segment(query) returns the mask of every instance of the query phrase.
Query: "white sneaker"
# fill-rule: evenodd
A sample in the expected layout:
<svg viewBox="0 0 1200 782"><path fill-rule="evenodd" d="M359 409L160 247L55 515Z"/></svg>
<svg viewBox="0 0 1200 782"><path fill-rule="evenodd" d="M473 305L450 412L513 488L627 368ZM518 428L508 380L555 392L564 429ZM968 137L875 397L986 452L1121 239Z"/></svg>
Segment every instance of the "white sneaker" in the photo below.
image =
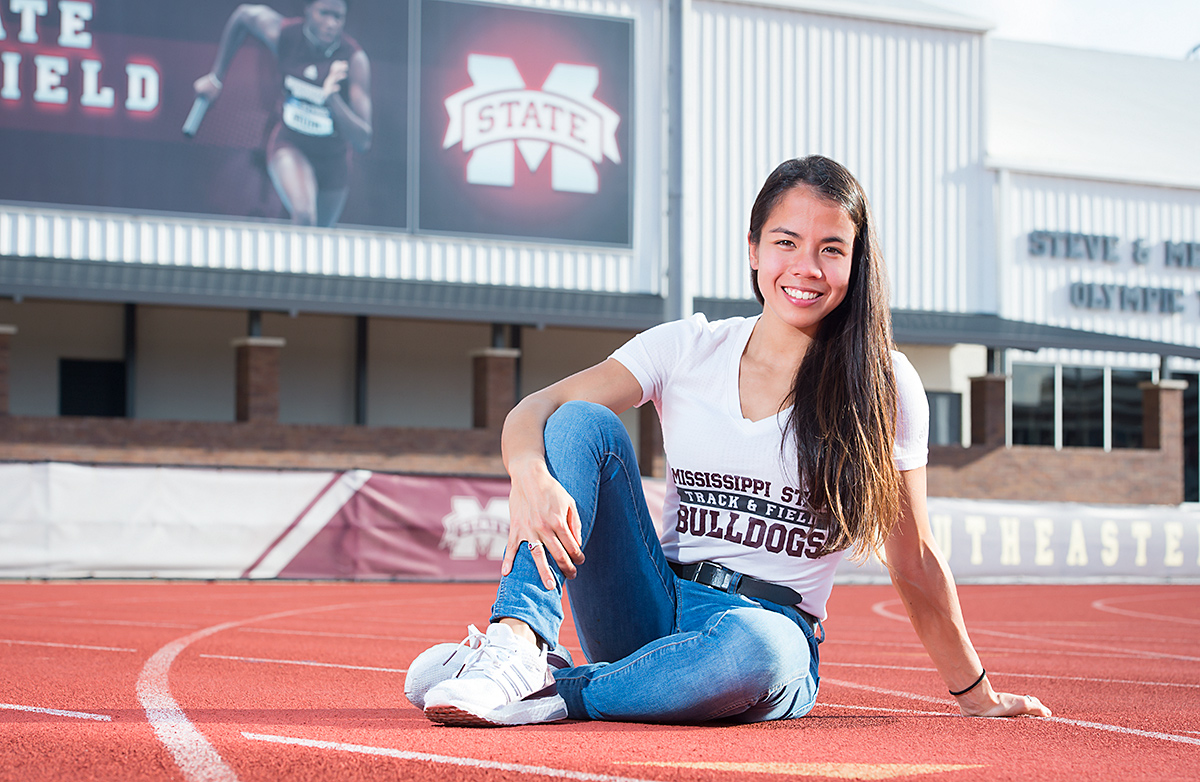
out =
<svg viewBox="0 0 1200 782"><path fill-rule="evenodd" d="M461 669L450 678L432 687L424 695L424 713L431 721L454 726L497 726L542 723L564 719L567 715L566 704L558 693L546 651L515 635L508 626L498 623L490 625L478 648L471 649Z"/></svg>
<svg viewBox="0 0 1200 782"><path fill-rule="evenodd" d="M404 688L406 698L418 709L424 710L426 693L433 687L453 677L461 671L472 651L479 648L487 637L473 625L469 625L467 637L460 643L439 643L419 654L408 666ZM568 649L562 646L557 646L547 653L547 662L552 668L559 669L573 667L572 657Z"/></svg>
<svg viewBox="0 0 1200 782"><path fill-rule="evenodd" d="M471 652L481 646L486 636L473 625L469 625L467 637L460 643L439 643L421 653L409 664L404 685L405 696L412 705L423 711L425 695L432 687L455 676L463 667Z"/></svg>

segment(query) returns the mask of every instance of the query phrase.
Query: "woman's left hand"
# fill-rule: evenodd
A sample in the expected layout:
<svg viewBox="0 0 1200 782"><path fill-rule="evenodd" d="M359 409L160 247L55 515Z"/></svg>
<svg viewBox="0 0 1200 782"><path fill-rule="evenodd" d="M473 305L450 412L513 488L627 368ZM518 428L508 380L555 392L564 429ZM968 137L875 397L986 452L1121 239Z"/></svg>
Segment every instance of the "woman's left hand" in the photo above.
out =
<svg viewBox="0 0 1200 782"><path fill-rule="evenodd" d="M985 678L981 686L956 698L963 716L997 717L1020 716L1024 715L1044 717L1051 717L1051 711L1037 697L1030 695L1018 695L994 691Z"/></svg>

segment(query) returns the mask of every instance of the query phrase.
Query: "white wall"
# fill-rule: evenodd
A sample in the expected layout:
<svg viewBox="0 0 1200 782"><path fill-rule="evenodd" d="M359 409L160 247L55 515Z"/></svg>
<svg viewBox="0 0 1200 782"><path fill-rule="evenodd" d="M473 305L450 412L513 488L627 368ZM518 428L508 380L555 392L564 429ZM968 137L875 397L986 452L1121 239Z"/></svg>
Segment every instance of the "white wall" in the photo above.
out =
<svg viewBox="0 0 1200 782"><path fill-rule="evenodd" d="M633 337L636 332L626 331L549 328L542 329L526 328L522 330L522 394L527 395L574 373L603 361L616 349Z"/></svg>
<svg viewBox="0 0 1200 782"><path fill-rule="evenodd" d="M997 197L1001 215L999 236L1001 316L1018 320L1186 345L1200 345L1200 268L1165 267L1164 242L1200 242L1200 190L1092 181L1003 172L997 176ZM1184 312L1176 314L1150 313L1073 307L1068 296L1072 282L1170 288L1184 291ZM1050 231L1117 237L1116 262L1029 254L1029 232ZM1132 242L1140 238L1151 251L1146 265L1132 261Z"/></svg>
<svg viewBox="0 0 1200 782"><path fill-rule="evenodd" d="M480 324L371 318L368 341L367 424L375 426L409 426L471 428L472 424L472 372L471 351L491 346L491 333L489 324Z"/></svg>
<svg viewBox="0 0 1200 782"><path fill-rule="evenodd" d="M375 317L368 320L367 416L369 426L472 426L472 365L470 352L491 345L491 325ZM233 340L248 333L248 315L245 311L139 305L137 312L136 418L167 420L230 421L234 420L236 368ZM0 300L0 324L13 325L19 330L10 343L10 411L16 415L57 416L59 358L123 360L124 349L124 305L32 300ZM280 422L349 425L354 421L355 367L355 318L350 316L262 314L262 335L286 339L280 354ZM523 329L522 386L525 395L602 361L635 332L561 328ZM637 412L624 415L627 426L636 434Z"/></svg>
<svg viewBox="0 0 1200 782"><path fill-rule="evenodd" d="M124 314L123 305L52 301L26 300L18 304L10 300L0 300L0 323L17 326L18 332L11 339L10 366L9 370L10 412L15 415L56 416L59 411L59 384L58 363L60 358L107 360L122 360L124 353Z"/></svg>
<svg viewBox="0 0 1200 782"><path fill-rule="evenodd" d="M960 394L962 399L961 421L962 445L970 445L971 378L982 376L987 372L987 350L984 346L960 344L951 346L901 345L897 347L909 359L920 376L926 391L942 391Z"/></svg>
<svg viewBox="0 0 1200 782"><path fill-rule="evenodd" d="M247 336L248 319L246 311L236 310L138 306L136 403L135 416L139 418L166 420L233 421L235 417L235 350L231 344L235 338Z"/></svg>
<svg viewBox="0 0 1200 782"><path fill-rule="evenodd" d="M975 345L936 346L932 345L901 345L897 347L908 358L918 372L927 391L948 391L962 393L968 391L970 378L986 374L986 348Z"/></svg>
<svg viewBox="0 0 1200 782"><path fill-rule="evenodd" d="M845 164L861 182L870 199L890 271L896 308L953 312L994 311L993 288L968 279L972 269L990 268L992 252L988 191L991 181L983 167L982 83L983 35L978 31L943 29L753 5L695 0L686 35L685 75L684 218L685 297L750 298L745 239L750 208L763 180L782 160L818 152Z"/></svg>
<svg viewBox="0 0 1200 782"><path fill-rule="evenodd" d="M303 314L294 317L277 313L264 313L262 317L262 335L269 337L282 337L287 341L280 354L280 399L279 420L283 423L349 425L354 423L355 365L355 317Z"/></svg>
<svg viewBox="0 0 1200 782"><path fill-rule="evenodd" d="M527 395L570 375L603 361L616 349L633 337L636 332L558 328L534 329L528 328L522 330L521 393ZM633 409L620 416L636 445L637 441L639 412Z"/></svg>

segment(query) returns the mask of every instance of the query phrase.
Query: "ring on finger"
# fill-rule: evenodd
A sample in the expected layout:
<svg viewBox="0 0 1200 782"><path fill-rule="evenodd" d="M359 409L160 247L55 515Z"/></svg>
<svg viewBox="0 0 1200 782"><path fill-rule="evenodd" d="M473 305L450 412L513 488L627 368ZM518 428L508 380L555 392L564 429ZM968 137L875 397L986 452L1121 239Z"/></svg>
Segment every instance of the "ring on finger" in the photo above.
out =
<svg viewBox="0 0 1200 782"><path fill-rule="evenodd" d="M540 541L526 541L531 553L536 550L544 548L544 544Z"/></svg>

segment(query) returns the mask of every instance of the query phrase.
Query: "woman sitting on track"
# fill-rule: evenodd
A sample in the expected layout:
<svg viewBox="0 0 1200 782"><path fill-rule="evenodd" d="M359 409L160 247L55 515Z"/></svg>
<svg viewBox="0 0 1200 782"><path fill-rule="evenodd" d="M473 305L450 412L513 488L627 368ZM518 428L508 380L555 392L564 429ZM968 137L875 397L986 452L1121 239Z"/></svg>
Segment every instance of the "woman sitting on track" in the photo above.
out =
<svg viewBox="0 0 1200 782"><path fill-rule="evenodd" d="M283 81L276 121L267 141L267 168L275 189L295 224L330 227L336 223L347 201L351 145L361 153L369 149L372 138L369 57L344 31L348 0L304 0L303 18L286 19L267 5L239 5L224 28L213 70L194 83L196 94L213 102L220 93L226 72L247 34L259 39L276 57Z"/></svg>
<svg viewBox="0 0 1200 782"><path fill-rule="evenodd" d="M934 542L926 512L927 407L920 379L904 356L893 351L885 274L865 194L848 170L826 158L815 156L783 163L770 175L752 208L748 238L752 284L763 314L708 323L702 315L656 327L632 339L605 361L525 398L507 417L502 450L512 481L508 546L488 633L474 631L451 657L439 646L414 661L405 690L431 721L452 725L509 725L573 718L656 722L759 721L801 717L812 709L818 692L818 646L836 566L846 552L882 551L917 633L964 715L1050 715L1036 697L994 692L965 629L952 577ZM616 414L651 400L660 412L670 473L664 512L676 521L660 542L646 506L632 446ZM589 665L555 664L564 574L579 638Z"/></svg>

